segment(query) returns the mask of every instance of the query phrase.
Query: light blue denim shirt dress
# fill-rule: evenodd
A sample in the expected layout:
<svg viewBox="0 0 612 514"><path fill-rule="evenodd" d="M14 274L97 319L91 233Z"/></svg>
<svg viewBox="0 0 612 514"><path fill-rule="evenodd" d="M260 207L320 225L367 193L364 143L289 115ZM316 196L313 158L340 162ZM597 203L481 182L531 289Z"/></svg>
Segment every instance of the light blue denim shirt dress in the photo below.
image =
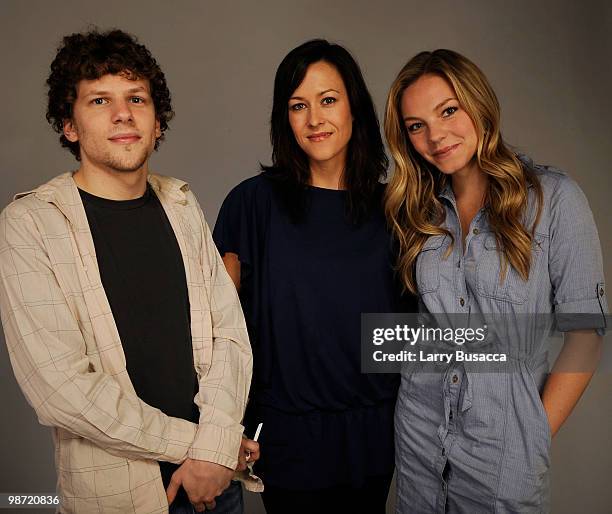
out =
<svg viewBox="0 0 612 514"><path fill-rule="evenodd" d="M537 337L525 326L522 341L518 346L516 371L510 373L474 372L464 363L452 362L439 373L422 373L410 368L404 368L395 416L398 513L540 513L549 511L550 427L539 395L546 377L546 362L536 355ZM537 166L527 157L519 156L524 165L533 169L542 186L544 201L534 240L529 278L526 282L509 266L504 282L499 281L500 262L496 242L484 209L477 213L470 225L463 254L461 229L453 192L449 185L439 196L446 209L445 226L456 239L451 254L445 257L451 239L446 236L433 236L427 241L417 259L416 276L422 310L432 313L492 313L510 319L532 313L550 314L589 313L589 327L578 317L571 317L559 329L563 331L588 328L604 329L607 311L600 244L594 220L586 198L575 182L562 172L551 167ZM535 194L530 189L527 219L535 213Z"/></svg>

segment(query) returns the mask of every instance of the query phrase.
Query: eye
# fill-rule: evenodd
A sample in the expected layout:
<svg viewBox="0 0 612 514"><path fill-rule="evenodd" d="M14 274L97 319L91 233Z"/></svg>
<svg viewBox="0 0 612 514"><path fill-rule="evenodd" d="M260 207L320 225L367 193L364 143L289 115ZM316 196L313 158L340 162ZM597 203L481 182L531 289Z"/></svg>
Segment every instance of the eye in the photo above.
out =
<svg viewBox="0 0 612 514"><path fill-rule="evenodd" d="M442 111L442 116L444 117L448 117L450 116L459 110L459 108L455 106L449 106Z"/></svg>
<svg viewBox="0 0 612 514"><path fill-rule="evenodd" d="M326 97L321 100L321 104L324 105L331 105L337 102L337 99L333 97Z"/></svg>
<svg viewBox="0 0 612 514"><path fill-rule="evenodd" d="M412 123L407 125L406 127L409 133L414 133L421 129L423 125L421 122L415 122L417 123Z"/></svg>
<svg viewBox="0 0 612 514"><path fill-rule="evenodd" d="M145 99L141 97L135 96L133 97L131 97L130 100L132 103L139 104L145 103Z"/></svg>
<svg viewBox="0 0 612 514"><path fill-rule="evenodd" d="M302 110L306 108L306 105L303 103L297 103L290 106L290 110L294 111L298 111Z"/></svg>
<svg viewBox="0 0 612 514"><path fill-rule="evenodd" d="M91 102L92 104L97 105L102 105L108 102L107 99L100 97L96 98L94 98Z"/></svg>

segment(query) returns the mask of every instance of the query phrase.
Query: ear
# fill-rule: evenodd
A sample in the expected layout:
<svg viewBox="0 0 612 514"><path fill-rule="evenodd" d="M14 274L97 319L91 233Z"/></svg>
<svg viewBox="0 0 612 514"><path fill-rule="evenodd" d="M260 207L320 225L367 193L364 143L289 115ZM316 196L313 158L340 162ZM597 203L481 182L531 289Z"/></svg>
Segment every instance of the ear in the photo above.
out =
<svg viewBox="0 0 612 514"><path fill-rule="evenodd" d="M73 142L77 142L79 139L78 134L75 123L70 119L63 119L63 133L68 141Z"/></svg>
<svg viewBox="0 0 612 514"><path fill-rule="evenodd" d="M160 138L162 134L160 126L160 121L157 117L156 119L155 126L155 135L156 139Z"/></svg>

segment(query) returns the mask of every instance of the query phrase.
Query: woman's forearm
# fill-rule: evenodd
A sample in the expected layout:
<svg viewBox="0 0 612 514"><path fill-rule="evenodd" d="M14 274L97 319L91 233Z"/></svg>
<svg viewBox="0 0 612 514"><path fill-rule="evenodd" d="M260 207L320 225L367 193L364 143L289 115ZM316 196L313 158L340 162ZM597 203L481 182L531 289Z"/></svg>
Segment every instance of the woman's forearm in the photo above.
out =
<svg viewBox="0 0 612 514"><path fill-rule="evenodd" d="M569 416L588 385L595 371L601 352L602 337L592 330L566 332L564 345L545 384L542 396L542 400L548 419L552 436L554 436Z"/></svg>

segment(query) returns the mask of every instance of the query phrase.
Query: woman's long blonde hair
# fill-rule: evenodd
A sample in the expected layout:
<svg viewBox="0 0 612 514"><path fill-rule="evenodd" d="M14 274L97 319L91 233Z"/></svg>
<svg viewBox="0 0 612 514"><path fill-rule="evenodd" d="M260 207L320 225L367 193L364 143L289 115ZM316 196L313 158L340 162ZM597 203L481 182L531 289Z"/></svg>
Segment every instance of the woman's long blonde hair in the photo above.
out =
<svg viewBox="0 0 612 514"><path fill-rule="evenodd" d="M437 196L446 183L448 178L419 155L410 143L401 112L401 98L405 89L424 74L434 74L446 79L453 88L460 104L472 120L476 130L478 142L475 158L479 168L489 177L485 201L489 222L500 248L501 272L500 280L504 279L508 263L526 280L530 271L533 233L541 212L542 194L540 183L531 170L523 166L516 156L505 144L500 134L500 110L497 98L487 79L479 68L465 57L451 50L441 49L432 52L420 52L405 65L391 86L387 101L384 127L388 144L395 166L394 173L388 185L385 200L385 212L393 233L399 244L398 270L405 288L413 293L417 292L414 274L416 258L429 236L446 234L454 239L449 231L440 226L445 218L445 211ZM529 185L533 186L537 201L537 209L530 230L525 227Z"/></svg>

